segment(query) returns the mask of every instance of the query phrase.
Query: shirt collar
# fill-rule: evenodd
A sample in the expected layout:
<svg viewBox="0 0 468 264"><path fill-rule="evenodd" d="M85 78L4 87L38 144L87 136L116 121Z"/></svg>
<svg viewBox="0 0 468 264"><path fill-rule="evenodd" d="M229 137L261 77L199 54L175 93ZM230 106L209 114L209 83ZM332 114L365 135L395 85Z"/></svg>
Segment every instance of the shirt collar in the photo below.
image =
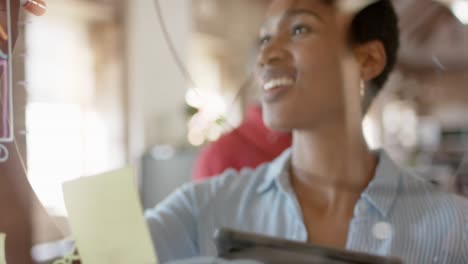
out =
<svg viewBox="0 0 468 264"><path fill-rule="evenodd" d="M382 150L378 153L379 157L379 162L374 177L361 195L365 199L381 213L385 218L391 209L398 194L398 190L402 171L388 155L385 151ZM292 153L291 148L286 150L277 158L269 164L264 180L257 188L257 192L261 193L265 192L274 186L283 189L287 188L288 176L289 175L288 170Z"/></svg>
<svg viewBox="0 0 468 264"><path fill-rule="evenodd" d="M384 217L387 217L393 205L398 194L402 170L389 156L385 151L379 151L379 162L374 177L361 196L377 209Z"/></svg>
<svg viewBox="0 0 468 264"><path fill-rule="evenodd" d="M288 179L288 169L292 153L291 148L288 148L279 156L273 161L269 165L266 172L265 177L262 183L257 187L257 192L262 193L268 190L276 184L279 187L283 186L283 182Z"/></svg>

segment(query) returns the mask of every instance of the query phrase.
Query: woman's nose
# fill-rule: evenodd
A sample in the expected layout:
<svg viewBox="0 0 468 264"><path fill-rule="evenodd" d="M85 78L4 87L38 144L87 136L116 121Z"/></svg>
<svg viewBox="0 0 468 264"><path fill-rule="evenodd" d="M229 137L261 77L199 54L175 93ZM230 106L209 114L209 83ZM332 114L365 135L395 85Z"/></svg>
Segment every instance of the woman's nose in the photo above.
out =
<svg viewBox="0 0 468 264"><path fill-rule="evenodd" d="M277 63L282 61L286 59L287 55L287 51L285 47L285 45L281 39L277 38L272 38L269 42L263 45L259 52L258 59L258 66L263 67Z"/></svg>

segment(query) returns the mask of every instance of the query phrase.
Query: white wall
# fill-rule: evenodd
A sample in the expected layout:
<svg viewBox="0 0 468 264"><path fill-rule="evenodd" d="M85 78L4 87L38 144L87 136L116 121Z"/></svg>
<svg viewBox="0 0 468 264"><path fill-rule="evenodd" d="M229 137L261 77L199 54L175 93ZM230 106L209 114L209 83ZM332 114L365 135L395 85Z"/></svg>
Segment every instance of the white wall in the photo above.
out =
<svg viewBox="0 0 468 264"><path fill-rule="evenodd" d="M129 109L130 113L129 120L130 129L129 133L130 153L133 161L140 157L143 152L155 144L178 144L185 139L186 127L183 108L186 89L186 83L174 60L171 56L159 26L157 15L153 0L128 0L126 9L127 15L127 51L128 61ZM179 54L185 63L191 35L191 0L159 0L169 32Z"/></svg>
<svg viewBox="0 0 468 264"><path fill-rule="evenodd" d="M62 191L62 183L86 175L92 175L124 166L126 162L124 118L122 104L123 91L121 81L123 60L120 41L121 27L116 21L117 16L112 5L107 5L94 2L75 1L51 0L47 15L40 17L29 17L25 30L26 58L25 78L27 85L28 100L26 111L28 171L29 180L42 203L53 213L62 215L66 213Z"/></svg>

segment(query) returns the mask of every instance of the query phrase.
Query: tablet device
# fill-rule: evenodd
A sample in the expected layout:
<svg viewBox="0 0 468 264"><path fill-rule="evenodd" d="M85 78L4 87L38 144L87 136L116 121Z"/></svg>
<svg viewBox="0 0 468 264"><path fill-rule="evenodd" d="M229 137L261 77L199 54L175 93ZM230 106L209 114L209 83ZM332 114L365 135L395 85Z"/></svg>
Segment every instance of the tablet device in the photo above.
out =
<svg viewBox="0 0 468 264"><path fill-rule="evenodd" d="M256 260L266 264L287 263L315 263L320 264L324 263L331 264L404 264L398 258L377 256L367 254L317 246L309 244L261 235L257 234L238 231L231 229L223 228L216 231L214 237L219 257L232 260L237 259L247 259Z"/></svg>

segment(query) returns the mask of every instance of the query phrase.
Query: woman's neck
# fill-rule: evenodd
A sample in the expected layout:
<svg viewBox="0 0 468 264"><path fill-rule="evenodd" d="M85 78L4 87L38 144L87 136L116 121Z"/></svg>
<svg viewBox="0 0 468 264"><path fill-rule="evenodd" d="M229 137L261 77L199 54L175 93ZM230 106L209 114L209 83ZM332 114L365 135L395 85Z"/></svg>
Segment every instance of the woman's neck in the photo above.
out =
<svg viewBox="0 0 468 264"><path fill-rule="evenodd" d="M301 195L303 199L316 202L327 211L332 210L338 210L336 207L347 206L342 202L349 200L350 197L355 197L363 191L373 177L377 162L377 158L368 149L361 132L357 133L349 133L347 127L337 123L329 123L311 131L297 131L293 132L291 179L292 185L298 195Z"/></svg>

